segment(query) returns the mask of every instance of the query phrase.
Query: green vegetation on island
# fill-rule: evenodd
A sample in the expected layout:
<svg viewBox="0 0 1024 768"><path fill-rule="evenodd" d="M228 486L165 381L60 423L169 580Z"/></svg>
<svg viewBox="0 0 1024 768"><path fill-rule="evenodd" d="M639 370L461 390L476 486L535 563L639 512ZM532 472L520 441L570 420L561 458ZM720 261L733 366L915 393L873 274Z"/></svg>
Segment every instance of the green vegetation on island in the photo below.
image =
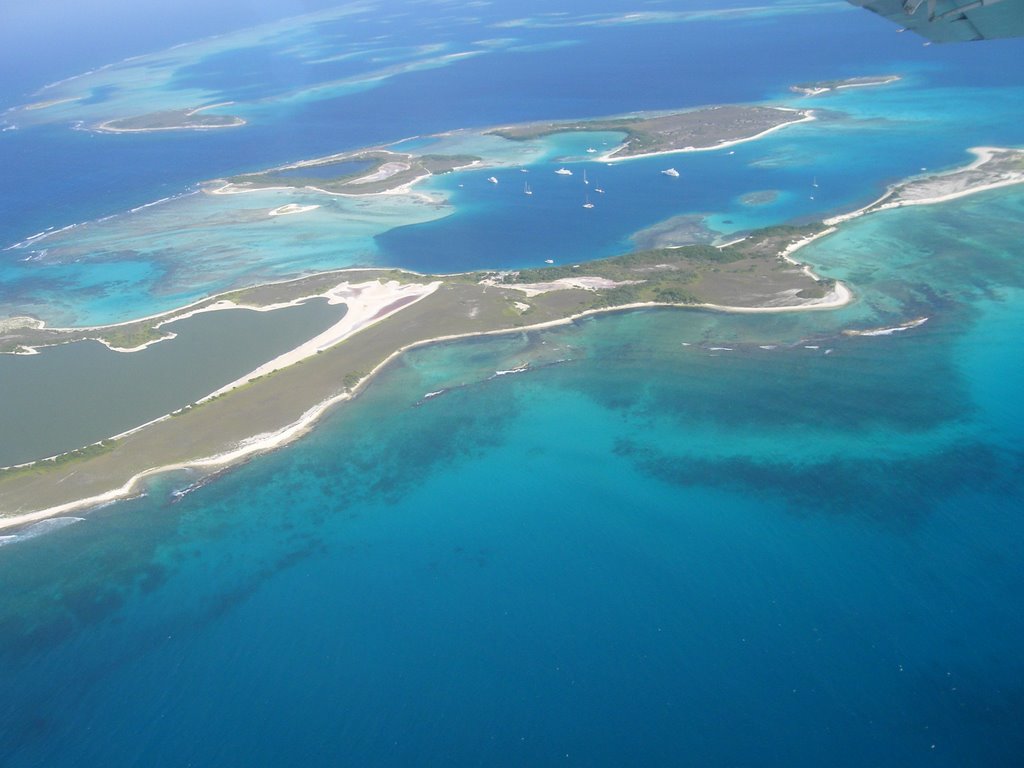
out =
<svg viewBox="0 0 1024 768"><path fill-rule="evenodd" d="M491 129L488 133L512 140L527 140L554 134L572 132L621 132L626 134L623 144L606 156L610 159L619 159L655 153L695 149L709 149L728 143L750 139L765 132L807 118L807 113L790 109L742 105L722 105L672 113L647 116L628 116L570 121L539 122Z"/></svg>
<svg viewBox="0 0 1024 768"><path fill-rule="evenodd" d="M345 270L241 290L139 324L134 334L195 309L229 299L255 306L268 306L321 293L343 282L436 283L436 290L300 362L257 377L218 395L182 408L173 415L111 440L0 474L0 516L42 510L114 492L138 475L162 467L191 464L202 458L230 452L258 435L276 434L303 420L316 404L334 401L358 390L368 376L398 351L444 338L513 331L548 323L562 322L592 311L605 311L637 304L721 305L739 308L799 309L830 293L834 282L818 279L783 256L788 247L823 230L821 225L771 228L723 248L701 245L643 251L587 263L513 271L487 271L448 276L425 276L394 270ZM51 344L86 337L112 338L128 332L126 326L104 329L58 331L21 326L5 330L0 343L32 344L38 332Z"/></svg>
<svg viewBox="0 0 1024 768"><path fill-rule="evenodd" d="M302 431L327 405L354 394L386 362L409 347L460 337L510 332L570 321L589 313L652 305L703 306L740 311L782 311L837 307L850 300L849 290L832 280L820 279L790 257L795 248L848 218L901 205L932 203L1024 181L1024 149L975 148L976 161L963 168L903 182L869 207L813 225L771 227L724 246L701 244L650 248L594 262L509 271L491 271L438 276L420 275L399 270L351 269L236 290L157 317L101 329L47 329L33 318L17 317L0 322L0 350L12 351L97 337L114 346L158 339L167 332L161 326L196 310L227 308L237 303L266 308L326 294L335 289L376 286L379 304L372 305L357 329L283 367L254 372L234 385L141 428L105 442L0 474L0 525L30 513L50 514L50 510L122 495L137 477L172 466L195 466L200 459L221 455L223 463L238 460L240 446L271 447ZM418 158L419 168L445 168L456 159ZM380 170L396 159L379 155L369 160ZM670 229L690 222L669 221ZM380 183L395 183L393 173Z"/></svg>
<svg viewBox="0 0 1024 768"><path fill-rule="evenodd" d="M425 176L445 174L480 162L480 158L469 155L411 154L382 149L369 149L340 154L254 173L239 175L226 180L232 190L287 187L292 188L314 188L334 194L361 195L391 191L411 183Z"/></svg>
<svg viewBox="0 0 1024 768"><path fill-rule="evenodd" d="M824 223L832 225L870 213L911 205L930 204L954 199L979 192L1024 183L1024 149L989 147L976 147L969 150L977 157L975 161L965 166L944 172L915 177L891 186L880 198L859 210L829 218Z"/></svg>
<svg viewBox="0 0 1024 768"><path fill-rule="evenodd" d="M191 109L165 110L142 115L110 120L96 125L96 130L107 132L133 132L179 130L191 129L196 130L238 127L244 125L245 121L237 116L227 115L206 114L201 112L216 105Z"/></svg>
<svg viewBox="0 0 1024 768"><path fill-rule="evenodd" d="M52 469L85 459L98 456L113 450L117 441L112 439L106 439L56 456L12 467L0 468L0 480L23 476L41 475Z"/></svg>

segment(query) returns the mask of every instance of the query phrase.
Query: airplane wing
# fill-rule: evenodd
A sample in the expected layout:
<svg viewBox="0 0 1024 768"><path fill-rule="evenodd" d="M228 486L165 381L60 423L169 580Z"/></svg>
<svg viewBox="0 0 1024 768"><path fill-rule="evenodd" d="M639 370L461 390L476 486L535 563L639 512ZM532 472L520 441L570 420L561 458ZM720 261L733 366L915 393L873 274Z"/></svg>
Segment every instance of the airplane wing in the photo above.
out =
<svg viewBox="0 0 1024 768"><path fill-rule="evenodd" d="M909 29L934 42L952 42L1024 36L1024 0L848 0L853 4L870 10L890 20L904 28Z"/></svg>

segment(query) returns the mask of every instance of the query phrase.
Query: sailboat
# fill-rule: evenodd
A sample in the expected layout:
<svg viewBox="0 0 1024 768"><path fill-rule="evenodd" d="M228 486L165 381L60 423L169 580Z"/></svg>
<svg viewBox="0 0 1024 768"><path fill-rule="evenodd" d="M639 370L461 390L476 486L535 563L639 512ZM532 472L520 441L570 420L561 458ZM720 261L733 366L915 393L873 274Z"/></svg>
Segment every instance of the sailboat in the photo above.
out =
<svg viewBox="0 0 1024 768"><path fill-rule="evenodd" d="M589 185L589 181L587 178L587 174L585 169L584 168L583 176L583 180L585 185Z"/></svg>
<svg viewBox="0 0 1024 768"><path fill-rule="evenodd" d="M585 202L582 207L587 209L591 209L594 208L594 204L589 201L589 196L585 196Z"/></svg>
<svg viewBox="0 0 1024 768"><path fill-rule="evenodd" d="M816 188L819 186L816 179L816 176L815 176L812 183L812 186Z"/></svg>
<svg viewBox="0 0 1024 768"><path fill-rule="evenodd" d="M527 181L524 185L524 194L527 195L531 195L533 194L532 190L531 190L528 182Z"/></svg>

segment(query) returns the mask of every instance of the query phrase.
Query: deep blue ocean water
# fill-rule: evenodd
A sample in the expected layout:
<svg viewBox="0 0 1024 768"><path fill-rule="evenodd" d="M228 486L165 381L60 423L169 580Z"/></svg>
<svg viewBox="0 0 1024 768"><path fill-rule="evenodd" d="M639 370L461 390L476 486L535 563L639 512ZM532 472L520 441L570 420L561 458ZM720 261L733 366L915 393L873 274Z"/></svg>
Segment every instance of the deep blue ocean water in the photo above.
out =
<svg viewBox="0 0 1024 768"><path fill-rule="evenodd" d="M824 274L849 281L858 301L836 312L747 316L661 310L594 318L565 328L423 348L394 363L354 402L336 410L308 437L176 498L196 477L186 472L154 480L146 496L24 531L0 549L0 763L6 765L529 765L1014 766L1024 749L1024 623L1017 606L1024 585L1022 339L1024 193L1018 188L862 218L799 254ZM680 211L704 210L725 231L815 216L867 202L897 177L965 162L970 145L1021 144L1019 42L927 48L868 15L851 11L732 22L515 31L539 42L576 37L578 44L522 55L501 52L398 78L354 96L294 105L234 134L120 137L43 127L0 133L5 241L174 194L205 178L429 131L512 121L779 97L791 82L892 71L908 74L898 87L828 96L814 104L848 115L721 152L671 158L689 184L673 187L654 160L599 171L607 195L592 212L579 209L580 180L530 173L536 194L525 200L519 172L505 171L496 189L476 173L443 178L457 213L378 237L382 253L402 264L460 267L484 251L495 264L537 263L539 252L580 260L629 248L630 232ZM841 330L894 324L928 316L919 328L886 336L850 337ZM769 187L785 191L775 204L743 207L736 196ZM746 58L716 55L723 44L719 30ZM527 373L490 378L524 361L535 363Z"/></svg>
<svg viewBox="0 0 1024 768"><path fill-rule="evenodd" d="M337 99L300 101L264 115L238 131L120 136L68 131L61 127L0 133L0 158L5 174L0 203L6 214L0 222L0 242L12 243L41 230L114 213L184 190L199 181L372 144L461 127L481 127L515 121L610 114L647 109L666 109L757 100L772 96L795 82L889 71L892 66L934 60L936 56L867 15L845 12L783 17L784 21L705 22L682 25L530 30L530 41L574 40L574 45L525 53L501 51L456 65L393 77L376 88ZM958 75L963 64L997 86L1003 79L1019 86L1001 62L1015 51L1012 41L966 54L942 48L942 59L951 61L934 76L939 80ZM744 57L718 55L716 47L724 36L744 50ZM470 27L458 30L468 40L498 35L502 30Z"/></svg>

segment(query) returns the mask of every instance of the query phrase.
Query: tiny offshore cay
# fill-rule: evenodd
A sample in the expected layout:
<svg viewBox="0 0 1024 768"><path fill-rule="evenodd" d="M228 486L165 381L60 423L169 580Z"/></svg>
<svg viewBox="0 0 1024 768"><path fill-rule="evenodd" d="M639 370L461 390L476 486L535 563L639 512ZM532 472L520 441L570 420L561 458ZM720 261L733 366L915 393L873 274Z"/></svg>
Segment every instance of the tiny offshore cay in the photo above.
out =
<svg viewBox="0 0 1024 768"><path fill-rule="evenodd" d="M815 96L844 89L866 87L882 86L899 81L901 77L897 75L883 75L881 76L863 76L832 80L827 80L796 84L790 87L790 91L807 96Z"/></svg>
<svg viewBox="0 0 1024 768"><path fill-rule="evenodd" d="M194 108L158 111L141 115L110 120L95 125L93 130L110 133L128 133L185 130L204 130L239 127L246 124L245 120L236 116L204 113L208 110L230 106L233 102L223 102Z"/></svg>

